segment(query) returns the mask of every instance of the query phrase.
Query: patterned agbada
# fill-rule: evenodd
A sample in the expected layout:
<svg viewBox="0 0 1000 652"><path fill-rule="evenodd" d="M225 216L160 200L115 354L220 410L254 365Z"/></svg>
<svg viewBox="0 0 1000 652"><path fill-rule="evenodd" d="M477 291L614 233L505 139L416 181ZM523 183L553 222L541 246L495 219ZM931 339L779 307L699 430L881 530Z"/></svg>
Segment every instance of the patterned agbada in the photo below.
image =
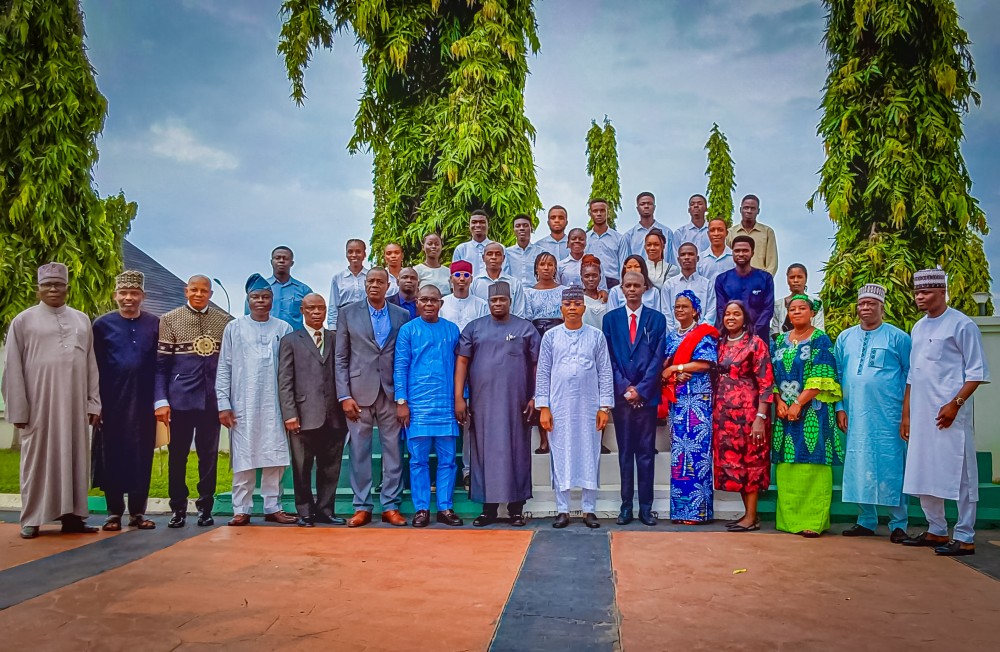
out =
<svg viewBox="0 0 1000 652"><path fill-rule="evenodd" d="M705 521L713 519L712 454L712 387L711 372L693 372L689 381L675 385L676 401L670 407L670 421L672 434L671 461L670 518L676 520ZM691 361L705 361L714 364L717 359L717 337L709 334L701 337L691 356ZM673 330L666 335L665 357L672 361L688 331Z"/></svg>
<svg viewBox="0 0 1000 652"><path fill-rule="evenodd" d="M774 390L786 404L791 405L803 390L820 390L815 398L802 408L797 421L777 418L774 424L772 460L775 464L778 490L776 529L795 533L806 531L821 532L829 528L829 514L832 497L832 465L844 463L844 434L837 428L834 406L842 397L831 340L822 330L815 329L809 339L793 344L788 333L780 334L775 343L772 358L776 386Z"/></svg>
<svg viewBox="0 0 1000 652"><path fill-rule="evenodd" d="M767 490L770 483L770 438L758 442L750 435L760 402L773 403L774 378L768 347L761 339L748 330L740 339L734 342L723 337L719 345L715 393L713 454L714 458L714 484L716 489L734 492L759 493Z"/></svg>

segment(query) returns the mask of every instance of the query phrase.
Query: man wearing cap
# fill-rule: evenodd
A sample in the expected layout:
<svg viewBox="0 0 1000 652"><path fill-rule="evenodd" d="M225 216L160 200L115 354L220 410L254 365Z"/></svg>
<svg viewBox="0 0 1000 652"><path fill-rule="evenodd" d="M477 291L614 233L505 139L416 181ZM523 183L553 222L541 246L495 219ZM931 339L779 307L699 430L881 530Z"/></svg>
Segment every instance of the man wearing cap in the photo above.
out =
<svg viewBox="0 0 1000 652"><path fill-rule="evenodd" d="M281 338L293 330L287 322L270 315L273 297L270 284L259 273L248 277L245 288L251 313L230 322L224 330L217 376L215 385L219 410L219 422L229 430L233 478L232 499L234 515L228 526L249 526L253 506L253 495L257 469L261 470L261 492L266 521L282 524L294 524L299 519L284 512L280 502L282 474L290 459L284 424L280 410L277 371Z"/></svg>
<svg viewBox="0 0 1000 652"><path fill-rule="evenodd" d="M841 379L843 398L837 405L838 426L846 433L846 452L843 479L843 501L858 503L860 513L856 524L841 534L849 537L874 536L878 525L877 505L887 507L890 516L889 527L891 543L900 543L907 538L907 497L902 491L907 444L898 436L911 351L911 339L905 332L883 321L886 288L877 284L866 284L859 290L857 306L860 324L843 331L837 339L834 352Z"/></svg>
<svg viewBox="0 0 1000 652"><path fill-rule="evenodd" d="M450 283L452 292L443 298L443 303L440 313L440 317L456 324L461 333L471 321L490 314L486 300L471 293L473 267L469 262L462 260L455 260L450 267L451 276ZM462 454L463 462L463 482L464 486L469 486L470 464L470 438L469 429L462 426L463 450Z"/></svg>
<svg viewBox="0 0 1000 652"><path fill-rule="evenodd" d="M510 315L510 285L502 281L489 286L490 316L474 320L463 330L458 344L455 377L455 417L465 425L470 441L468 460L470 464L470 499L483 503L483 511L473 522L473 526L482 527L496 522L500 503L506 503L511 525L524 526L523 506L532 497L530 417L534 410L533 393L540 338L536 329L529 321ZM468 403L462 391L468 382Z"/></svg>
<svg viewBox="0 0 1000 652"><path fill-rule="evenodd" d="M909 441L903 486L904 493L918 496L928 524L928 530L903 542L904 545L933 547L939 556L961 556L975 554L974 531L978 498L978 474L974 438L972 404L966 405L980 384L991 382L979 329L969 317L947 306L947 277L942 269L918 271L914 276L916 307L927 314L915 324L911 334L912 348L900 432L903 439ZM958 520L949 541L944 500L958 501Z"/></svg>
<svg viewBox="0 0 1000 652"><path fill-rule="evenodd" d="M6 408L6 420L20 430L21 452L21 538L37 537L41 525L59 519L64 533L95 533L98 528L87 525L84 519L88 516L89 438L88 426L99 423L101 408L98 373L90 321L85 314L67 306L68 270L62 263L50 263L39 267L37 274L39 304L22 311L12 320L7 336L2 392Z"/></svg>
<svg viewBox="0 0 1000 652"><path fill-rule="evenodd" d="M140 309L144 298L144 275L137 271L126 271L117 276L115 298L120 310L101 315L93 324L95 356L100 374L100 391L103 410L101 427L95 430L93 441L93 486L101 488L105 494L109 514L102 529L114 532L121 529L121 520L126 508L125 494L128 495L129 526L141 529L154 529L156 523L144 517L148 497L156 434L156 420L153 409L159 318Z"/></svg>
<svg viewBox="0 0 1000 652"><path fill-rule="evenodd" d="M455 347L459 338L459 330L455 324L439 317L441 305L441 292L436 286L426 285L418 292L419 318L411 320L400 328L395 347L394 382L397 418L402 429L410 455L411 489L415 512L412 523L413 527L427 527L430 523L431 476L430 471L430 452L434 450L437 460L436 487L437 522L452 526L462 525L463 521L454 513L452 496L456 478L455 451L458 429L455 419L454 389Z"/></svg>
<svg viewBox="0 0 1000 652"><path fill-rule="evenodd" d="M190 277L185 288L186 304L161 316L154 390L154 407L157 420L170 426L168 473L171 517L168 523L169 528L185 527L189 493L186 478L188 456L193 442L198 456L197 510L199 527L213 525L212 511L216 487L220 425L215 388L220 345L224 328L232 319L231 315L210 303L212 292L211 280L202 274Z"/></svg>
<svg viewBox="0 0 1000 652"><path fill-rule="evenodd" d="M595 515L597 494L602 432L607 424L614 399L614 381L606 338L600 330L583 323L584 295L582 288L574 286L563 290L561 310L564 322L547 332L542 338L536 374L535 406L541 410L540 423L549 433L552 479L558 513L552 527L563 528L569 524L569 501L571 488L582 487L582 508L585 526L592 528L601 527Z"/></svg>

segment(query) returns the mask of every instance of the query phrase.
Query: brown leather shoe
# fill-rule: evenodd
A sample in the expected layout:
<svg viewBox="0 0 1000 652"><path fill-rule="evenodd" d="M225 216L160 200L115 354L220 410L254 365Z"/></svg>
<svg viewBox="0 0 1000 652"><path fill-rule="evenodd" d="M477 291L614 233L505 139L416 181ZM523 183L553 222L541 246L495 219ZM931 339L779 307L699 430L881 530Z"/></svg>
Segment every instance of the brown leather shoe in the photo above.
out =
<svg viewBox="0 0 1000 652"><path fill-rule="evenodd" d="M937 547L949 543L949 536L936 535L926 531L914 537L903 540L900 545L911 547Z"/></svg>
<svg viewBox="0 0 1000 652"><path fill-rule="evenodd" d="M383 512L381 516L381 522L388 523L394 526L407 526L407 521L398 510L388 510L390 511Z"/></svg>
<svg viewBox="0 0 1000 652"><path fill-rule="evenodd" d="M229 526L234 526L238 527L243 526L247 526L250 524L251 518L249 514L235 514L231 520L227 522Z"/></svg>
<svg viewBox="0 0 1000 652"><path fill-rule="evenodd" d="M265 515L264 520L267 522L271 522L281 524L296 524L298 520L297 516L292 516L281 510L277 512Z"/></svg>
<svg viewBox="0 0 1000 652"><path fill-rule="evenodd" d="M361 510L356 512L347 522L348 528L353 528L363 526L371 522L372 518L371 512Z"/></svg>

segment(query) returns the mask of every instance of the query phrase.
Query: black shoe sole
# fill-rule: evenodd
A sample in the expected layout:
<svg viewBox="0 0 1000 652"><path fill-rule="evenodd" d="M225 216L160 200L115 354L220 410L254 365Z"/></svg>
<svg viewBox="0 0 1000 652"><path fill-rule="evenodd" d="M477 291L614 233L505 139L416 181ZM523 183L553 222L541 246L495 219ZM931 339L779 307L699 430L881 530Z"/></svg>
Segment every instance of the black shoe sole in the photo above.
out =
<svg viewBox="0 0 1000 652"><path fill-rule="evenodd" d="M170 528L174 529L178 529L186 526L186 522L183 521L179 523L168 523L167 527Z"/></svg>

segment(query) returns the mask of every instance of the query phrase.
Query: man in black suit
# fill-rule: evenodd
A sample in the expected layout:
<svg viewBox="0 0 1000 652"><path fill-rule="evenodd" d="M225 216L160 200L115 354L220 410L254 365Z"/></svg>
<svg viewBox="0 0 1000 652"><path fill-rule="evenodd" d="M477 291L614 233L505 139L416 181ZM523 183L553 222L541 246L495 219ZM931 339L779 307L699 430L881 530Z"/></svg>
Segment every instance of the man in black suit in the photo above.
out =
<svg viewBox="0 0 1000 652"><path fill-rule="evenodd" d="M365 282L366 299L344 306L340 311L337 323L335 376L337 393L347 419L350 439L351 484L354 495L354 514L348 522L348 527L359 527L371 522L373 507L372 442L374 429L377 425L380 440L383 477L381 493L382 521L395 526L404 526L408 523L400 513L403 468L399 423L396 418L395 391L393 378L396 340L399 329L411 318L406 310L388 302L385 297L388 286L388 272L380 267L373 267L367 274Z"/></svg>
<svg viewBox="0 0 1000 652"><path fill-rule="evenodd" d="M304 329L292 331L281 339L279 350L278 383L280 409L289 438L295 502L301 526L312 527L316 522L343 525L347 521L335 515L335 502L347 429L342 407L337 399L335 384L335 352L336 332L325 330L326 305L322 295L311 293L303 298L300 309L303 317ZM312 470L316 466L316 496L312 492Z"/></svg>

